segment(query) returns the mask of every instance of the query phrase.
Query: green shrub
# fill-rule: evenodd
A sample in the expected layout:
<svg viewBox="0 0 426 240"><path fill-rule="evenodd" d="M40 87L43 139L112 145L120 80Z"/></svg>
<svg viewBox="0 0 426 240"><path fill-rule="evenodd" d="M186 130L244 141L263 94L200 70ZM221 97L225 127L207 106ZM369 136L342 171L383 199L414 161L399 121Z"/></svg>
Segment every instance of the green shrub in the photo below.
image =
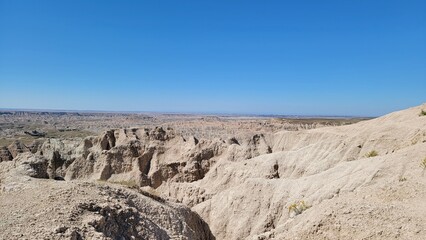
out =
<svg viewBox="0 0 426 240"><path fill-rule="evenodd" d="M378 152L374 150L371 151L366 154L367 159L368 158L378 156Z"/></svg>
<svg viewBox="0 0 426 240"><path fill-rule="evenodd" d="M420 116L426 116L426 111L422 109L419 115Z"/></svg>

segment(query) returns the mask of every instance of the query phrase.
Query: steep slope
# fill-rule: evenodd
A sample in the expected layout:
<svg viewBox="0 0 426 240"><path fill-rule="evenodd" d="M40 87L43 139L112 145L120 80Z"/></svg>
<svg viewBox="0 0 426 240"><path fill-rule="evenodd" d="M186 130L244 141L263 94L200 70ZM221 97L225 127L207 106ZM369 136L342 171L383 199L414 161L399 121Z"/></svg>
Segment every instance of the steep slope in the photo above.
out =
<svg viewBox="0 0 426 240"><path fill-rule="evenodd" d="M426 157L426 117L419 117L420 109L426 108L425 105L350 126L325 128L296 132L281 132L272 136L272 153L245 160L231 162L223 159L216 164L202 180L192 183L179 183L169 182L159 188L165 195L189 205L205 219L218 239L260 238L293 239L299 236L317 238L318 234L315 230L322 221L315 217L320 212L332 213L340 218L343 212L347 212L349 218L363 225L354 230L351 221L340 220L338 226L327 226L325 238L341 232L348 238L354 236L361 238L368 236L385 239L396 236L413 239L421 239L421 231L425 231L426 212L404 211L404 206L415 206L424 209L425 205L420 201L426 197L424 190L426 182L419 163ZM396 201L394 208L386 206L387 202L376 196L375 201L362 199L367 195L377 192L391 195L395 192L414 192L414 197L404 199L404 205ZM417 219L400 225L414 231L396 231L387 229L391 224L374 227L379 223L399 219ZM311 207L302 214L295 216L291 205L302 200ZM333 207L337 202L341 204L340 215ZM383 214L372 221L368 221L373 211L376 215ZM378 156L366 157L372 151L376 151ZM333 205L324 204L332 198ZM354 193L361 197L353 199ZM366 204L368 207L351 204ZM376 236L376 232L384 232ZM301 222L294 225L294 221Z"/></svg>

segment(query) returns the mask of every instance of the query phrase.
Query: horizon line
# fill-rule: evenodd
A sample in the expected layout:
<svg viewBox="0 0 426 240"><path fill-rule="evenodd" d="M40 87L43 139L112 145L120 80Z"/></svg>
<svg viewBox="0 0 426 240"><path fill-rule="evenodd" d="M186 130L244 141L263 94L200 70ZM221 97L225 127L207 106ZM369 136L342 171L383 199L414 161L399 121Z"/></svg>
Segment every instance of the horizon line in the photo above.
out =
<svg viewBox="0 0 426 240"><path fill-rule="evenodd" d="M32 112L65 113L91 113L106 114L110 113L123 114L148 114L171 115L190 115L219 116L223 116L256 117L264 117L271 118L275 117L292 118L331 118L329 119L338 118L376 118L380 116L353 115L321 115L290 114L271 114L265 113L261 114L249 113L235 113L213 112L201 112L191 111L187 112L171 111L130 111L108 110L93 110L59 109L53 109L31 108L8 108L0 107L0 112L14 111L17 112Z"/></svg>

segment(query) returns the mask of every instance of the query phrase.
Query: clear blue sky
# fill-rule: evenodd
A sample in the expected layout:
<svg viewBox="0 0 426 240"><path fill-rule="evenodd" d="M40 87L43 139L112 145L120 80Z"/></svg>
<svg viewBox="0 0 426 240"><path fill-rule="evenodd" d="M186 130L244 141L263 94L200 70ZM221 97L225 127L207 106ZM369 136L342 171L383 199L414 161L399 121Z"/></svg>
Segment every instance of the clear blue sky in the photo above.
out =
<svg viewBox="0 0 426 240"><path fill-rule="evenodd" d="M75 0L67 1L0 1L0 108L13 108L92 110L251 113L329 115L379 115L426 102L426 1L399 0L319 1L106 1Z"/></svg>

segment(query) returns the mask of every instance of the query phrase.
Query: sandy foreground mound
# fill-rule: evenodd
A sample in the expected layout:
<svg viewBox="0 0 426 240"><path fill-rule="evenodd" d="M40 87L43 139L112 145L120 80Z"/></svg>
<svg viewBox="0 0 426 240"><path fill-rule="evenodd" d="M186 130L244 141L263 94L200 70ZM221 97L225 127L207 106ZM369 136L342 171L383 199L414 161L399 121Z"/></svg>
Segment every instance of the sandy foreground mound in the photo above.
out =
<svg viewBox="0 0 426 240"><path fill-rule="evenodd" d="M48 180L41 180L25 179L23 184L17 188L0 196L1 208L1 238L6 239L214 239L208 227L197 214L182 206L153 199L137 192L122 188L100 184L74 182L70 183L61 181L53 183Z"/></svg>
<svg viewBox="0 0 426 240"><path fill-rule="evenodd" d="M284 131L273 134L256 134L250 137L229 139L184 137L171 129L156 128L144 129L139 128L110 130L97 137L89 137L81 142L51 139L31 150L17 155L13 160L0 162L0 237L7 239L35 238L60 239L136 239L389 239L423 239L426 234L426 125L426 116L421 116L421 110L426 109L425 105L416 107L352 125L297 131Z"/></svg>

